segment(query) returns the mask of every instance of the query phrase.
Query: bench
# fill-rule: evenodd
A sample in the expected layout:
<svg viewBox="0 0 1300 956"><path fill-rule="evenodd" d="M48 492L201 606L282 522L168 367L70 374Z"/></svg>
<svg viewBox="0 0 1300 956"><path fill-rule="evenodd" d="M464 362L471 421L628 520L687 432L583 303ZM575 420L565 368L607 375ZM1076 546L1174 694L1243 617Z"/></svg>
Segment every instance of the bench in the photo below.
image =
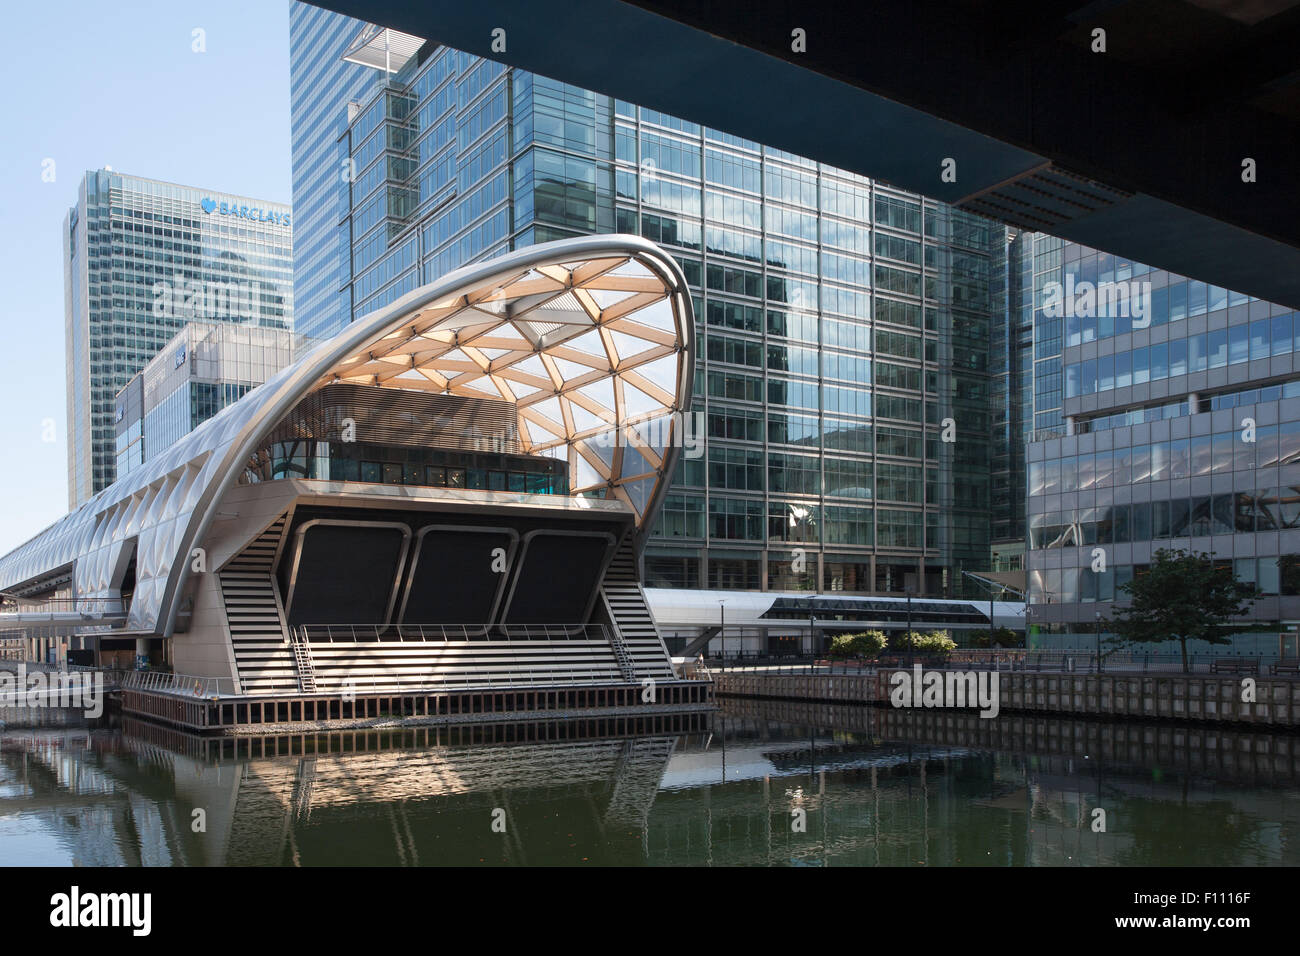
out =
<svg viewBox="0 0 1300 956"><path fill-rule="evenodd" d="M1300 661L1279 661L1269 665L1269 674L1275 676L1287 675L1300 677Z"/></svg>
<svg viewBox="0 0 1300 956"><path fill-rule="evenodd" d="M1246 658L1227 658L1225 659L1214 659L1210 665L1210 674L1258 674L1258 660Z"/></svg>

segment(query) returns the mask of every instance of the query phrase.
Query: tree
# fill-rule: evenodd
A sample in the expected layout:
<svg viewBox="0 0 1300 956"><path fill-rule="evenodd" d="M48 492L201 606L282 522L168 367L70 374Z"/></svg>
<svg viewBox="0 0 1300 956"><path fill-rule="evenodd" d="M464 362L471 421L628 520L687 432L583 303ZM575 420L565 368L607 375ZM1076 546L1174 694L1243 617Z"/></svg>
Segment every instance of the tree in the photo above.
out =
<svg viewBox="0 0 1300 956"><path fill-rule="evenodd" d="M1187 646L1188 640L1200 640L1213 645L1229 644L1230 620L1246 613L1257 592L1252 585L1237 581L1228 567L1216 567L1209 553L1162 549L1156 551L1148 571L1118 588L1132 598L1131 603L1116 609L1114 618L1105 622L1123 644L1153 643L1176 639L1180 644L1184 674L1189 672Z"/></svg>

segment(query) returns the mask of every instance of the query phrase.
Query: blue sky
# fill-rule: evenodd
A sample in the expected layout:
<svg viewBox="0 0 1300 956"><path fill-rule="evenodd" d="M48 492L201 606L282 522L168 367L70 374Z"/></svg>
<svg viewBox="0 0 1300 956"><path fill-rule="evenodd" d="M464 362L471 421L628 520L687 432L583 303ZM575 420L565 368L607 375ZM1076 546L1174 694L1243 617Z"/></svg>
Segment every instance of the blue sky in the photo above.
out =
<svg viewBox="0 0 1300 956"><path fill-rule="evenodd" d="M0 64L0 88L7 90L0 151L0 347L4 358L0 378L0 555L67 512L63 271L61 259L61 225L86 170L109 166L118 171L290 204L291 197L288 62L289 0L248 0L91 3L45 0L11 6L4 15L10 42ZM192 51L194 29L205 30L206 53ZM42 182L42 163L54 159L55 182ZM43 423L53 419L56 441L43 441Z"/></svg>

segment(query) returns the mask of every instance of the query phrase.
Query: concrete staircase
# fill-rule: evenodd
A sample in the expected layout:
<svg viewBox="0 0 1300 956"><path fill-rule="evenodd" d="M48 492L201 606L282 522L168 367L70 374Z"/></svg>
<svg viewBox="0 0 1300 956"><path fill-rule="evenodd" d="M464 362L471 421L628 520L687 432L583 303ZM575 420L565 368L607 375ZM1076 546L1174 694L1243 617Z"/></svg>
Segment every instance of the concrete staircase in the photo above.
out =
<svg viewBox="0 0 1300 956"><path fill-rule="evenodd" d="M648 678L659 680L673 680L671 661L653 618L637 575L632 539L630 535L620 546L607 570L601 586L601 595L613 624L611 631L611 642L625 680L638 681Z"/></svg>
<svg viewBox="0 0 1300 956"><path fill-rule="evenodd" d="M221 569L219 577L241 690L245 694L300 689L299 672L285 623L278 588L272 570L287 519L286 515L276 520Z"/></svg>

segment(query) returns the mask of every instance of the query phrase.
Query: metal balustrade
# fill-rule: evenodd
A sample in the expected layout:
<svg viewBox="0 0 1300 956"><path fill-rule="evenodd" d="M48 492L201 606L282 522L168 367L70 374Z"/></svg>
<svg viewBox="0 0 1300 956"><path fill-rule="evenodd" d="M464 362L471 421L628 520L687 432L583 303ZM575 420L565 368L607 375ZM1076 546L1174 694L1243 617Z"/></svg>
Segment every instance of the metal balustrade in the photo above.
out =
<svg viewBox="0 0 1300 956"><path fill-rule="evenodd" d="M136 690L200 698L206 698L237 695L238 691L233 680L229 678L201 677L162 671L133 671L125 674L121 683L123 690Z"/></svg>
<svg viewBox="0 0 1300 956"><path fill-rule="evenodd" d="M848 674L887 668L907 668L916 663L928 668L1042 672L1049 673L1179 674L1183 672L1182 655L1177 653L1148 653L1138 650L1103 650L1099 669L1096 653L1082 650L1048 650L959 648L946 655L909 651L885 652L874 658L794 657L787 655L730 655L724 660L712 657L709 662L716 671L754 671L785 675L824 673ZM1265 653L1235 653L1227 647L1219 651L1198 651L1188 653L1188 673L1264 677L1288 676L1300 678L1300 673L1292 673L1300 659Z"/></svg>
<svg viewBox="0 0 1300 956"><path fill-rule="evenodd" d="M561 672L538 669L513 660L499 662L500 666L491 671L468 674L412 674L410 681L382 675L343 675L323 678L317 673L314 692L302 692L295 678L271 681L272 686L252 693L239 693L227 678L203 678L159 672L131 672L122 683L123 690L138 690L195 698L254 698L284 695L296 697L322 697L390 694L419 695L457 691L517 690L529 686L557 688L622 684L618 675L608 668L568 666Z"/></svg>
<svg viewBox="0 0 1300 956"><path fill-rule="evenodd" d="M580 640L609 642L608 632L604 624L545 624L391 625L309 624L295 627L296 637L308 643L417 642L421 643Z"/></svg>
<svg viewBox="0 0 1300 956"><path fill-rule="evenodd" d="M126 606L120 597L91 598L49 598L30 602L24 601L10 602L0 607L0 621L27 622L37 623L45 619L53 619L59 616L78 615L87 619L110 618L122 618L126 616Z"/></svg>

